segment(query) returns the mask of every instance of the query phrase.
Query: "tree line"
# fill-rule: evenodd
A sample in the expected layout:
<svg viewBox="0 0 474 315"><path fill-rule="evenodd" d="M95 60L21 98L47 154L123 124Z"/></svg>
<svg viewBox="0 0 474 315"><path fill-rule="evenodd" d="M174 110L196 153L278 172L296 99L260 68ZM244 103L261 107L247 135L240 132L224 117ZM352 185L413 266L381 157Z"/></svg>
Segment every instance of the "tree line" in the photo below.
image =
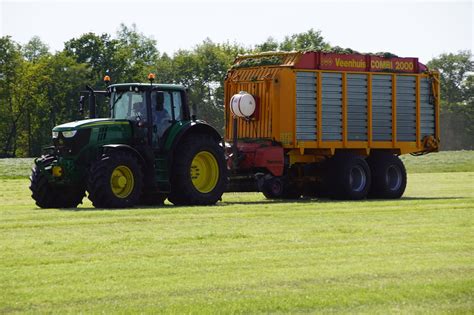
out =
<svg viewBox="0 0 474 315"><path fill-rule="evenodd" d="M267 51L288 51L332 48L320 32L312 29L306 32L286 36L281 42L270 37L263 43L248 47L235 43L216 43L208 38L191 49L180 49L171 56L158 50L156 40L138 31L135 25L129 26L122 24L115 35L88 33L64 42L64 49L53 53L39 37L33 37L27 44L21 45L8 36L0 37L0 157L20 157L39 156L41 147L51 142L51 128L58 124L79 119L78 104L79 93L88 85L96 89L104 89L103 76L107 74L112 78L112 82L144 82L148 72L156 73L156 82L181 84L189 88L189 102L198 108L198 115L222 132L224 127L224 92L223 81L226 73L237 55ZM427 66L441 70L442 108L442 139L443 149L474 149L474 83L472 55L470 51L461 51L457 53L444 54L430 61ZM109 111L104 102L98 109L99 115L107 116Z"/></svg>

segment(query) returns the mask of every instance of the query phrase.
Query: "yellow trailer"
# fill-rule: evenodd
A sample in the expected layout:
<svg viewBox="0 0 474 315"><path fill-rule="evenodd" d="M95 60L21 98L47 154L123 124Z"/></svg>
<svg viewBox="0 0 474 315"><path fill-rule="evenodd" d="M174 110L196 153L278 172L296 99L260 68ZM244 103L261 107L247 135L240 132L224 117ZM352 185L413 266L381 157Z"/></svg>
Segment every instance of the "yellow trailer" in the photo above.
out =
<svg viewBox="0 0 474 315"><path fill-rule="evenodd" d="M239 180L247 175L256 179L256 190L262 190L268 198L324 194L346 199L360 199L369 196L396 198L402 196L406 183L406 172L397 155L410 153L421 154L439 151L439 73L429 70L415 58L382 57L356 54L350 55L330 54L319 52L271 52L262 54L239 56L227 74L225 81L225 140L232 144L232 158L228 160L231 173L231 190L243 190L242 187L250 187L248 182ZM281 147L283 159L276 158L261 148ZM267 171L282 164L282 171ZM265 161L254 164L259 155L270 157L258 158ZM342 175L340 169L348 167L348 171ZM336 176L346 177L337 181ZM353 189L358 189L360 193L354 193Z"/></svg>

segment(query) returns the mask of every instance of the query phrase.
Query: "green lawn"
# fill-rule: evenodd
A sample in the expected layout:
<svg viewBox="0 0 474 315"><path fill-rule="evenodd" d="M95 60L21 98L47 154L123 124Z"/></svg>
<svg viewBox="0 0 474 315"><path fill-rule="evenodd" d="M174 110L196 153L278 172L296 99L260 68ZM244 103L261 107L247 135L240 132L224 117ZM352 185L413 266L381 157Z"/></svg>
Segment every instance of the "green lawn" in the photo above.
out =
<svg viewBox="0 0 474 315"><path fill-rule="evenodd" d="M269 202L257 193L225 194L222 202L212 207L172 207L107 210L94 209L88 201L78 210L43 210L36 208L29 196L27 178L17 178L17 172L2 172L0 198L0 313L101 313L159 312L172 313L329 313L474 313L474 167L463 172L431 173L410 173L407 190L402 200L382 201L341 202L322 200L303 200L296 202ZM467 165L472 165L472 152L468 152ZM462 160L456 152L448 160ZM410 157L406 164L409 171L414 164ZM464 167L453 163L454 171Z"/></svg>

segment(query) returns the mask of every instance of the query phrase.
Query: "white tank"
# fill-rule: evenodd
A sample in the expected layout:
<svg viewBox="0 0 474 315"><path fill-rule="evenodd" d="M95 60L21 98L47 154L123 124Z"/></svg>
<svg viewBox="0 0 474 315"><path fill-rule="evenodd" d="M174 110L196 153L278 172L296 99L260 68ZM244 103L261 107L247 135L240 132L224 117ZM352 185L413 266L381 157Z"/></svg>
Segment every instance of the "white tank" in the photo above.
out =
<svg viewBox="0 0 474 315"><path fill-rule="evenodd" d="M230 107L231 111L234 115L238 117L247 118L251 117L254 113L256 108L256 101L254 97L250 94L242 90L239 94L234 94L230 101Z"/></svg>

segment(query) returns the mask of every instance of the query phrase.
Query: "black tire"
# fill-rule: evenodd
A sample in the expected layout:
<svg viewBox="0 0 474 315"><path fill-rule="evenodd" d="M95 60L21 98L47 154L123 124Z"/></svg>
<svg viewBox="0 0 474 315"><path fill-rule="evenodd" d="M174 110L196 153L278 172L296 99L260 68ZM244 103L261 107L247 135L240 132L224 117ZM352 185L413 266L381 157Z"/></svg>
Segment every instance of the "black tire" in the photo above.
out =
<svg viewBox="0 0 474 315"><path fill-rule="evenodd" d="M187 137L179 144L174 154L174 158L171 176L171 189L168 200L175 205L212 205L221 199L226 187L227 179L227 171L224 153L223 149L215 139L207 135L195 134ZM208 162L199 164L200 161L206 161Z"/></svg>
<svg viewBox="0 0 474 315"><path fill-rule="evenodd" d="M262 187L262 192L267 199L300 199L301 194L297 192L297 189L286 183L285 178L279 177L274 177L265 181Z"/></svg>
<svg viewBox="0 0 474 315"><path fill-rule="evenodd" d="M368 159L368 163L371 170L372 178L372 187L369 193L369 197L373 198L394 199L400 198L403 194L406 188L407 182L407 176L405 167L402 161L395 155L388 153L378 153L370 156Z"/></svg>
<svg viewBox="0 0 474 315"><path fill-rule="evenodd" d="M36 205L42 208L74 208L81 204L82 200L85 195L85 189L82 187L69 187L53 185L48 180L48 175L43 172L50 171L50 170L43 171L35 165L32 169L32 173L30 177L30 189L32 193L32 197L35 201ZM51 165L55 158L51 156L45 156L37 161L44 167Z"/></svg>
<svg viewBox="0 0 474 315"><path fill-rule="evenodd" d="M347 153L349 154L337 154L332 158L331 165L331 191L333 198L347 200L360 200L366 198L371 186L371 178L369 166L364 158L353 154Z"/></svg>
<svg viewBox="0 0 474 315"><path fill-rule="evenodd" d="M265 181L262 187L262 192L264 196L268 199L276 199L281 198L282 194L283 196L284 186L283 182L280 178L276 177L271 178Z"/></svg>
<svg viewBox="0 0 474 315"><path fill-rule="evenodd" d="M103 154L99 160L92 164L89 172L89 176L87 188L89 194L88 196L95 208L119 208L132 207L138 203L141 193L143 185L143 175L140 165L135 157L131 153L118 151L114 151L107 154Z"/></svg>

